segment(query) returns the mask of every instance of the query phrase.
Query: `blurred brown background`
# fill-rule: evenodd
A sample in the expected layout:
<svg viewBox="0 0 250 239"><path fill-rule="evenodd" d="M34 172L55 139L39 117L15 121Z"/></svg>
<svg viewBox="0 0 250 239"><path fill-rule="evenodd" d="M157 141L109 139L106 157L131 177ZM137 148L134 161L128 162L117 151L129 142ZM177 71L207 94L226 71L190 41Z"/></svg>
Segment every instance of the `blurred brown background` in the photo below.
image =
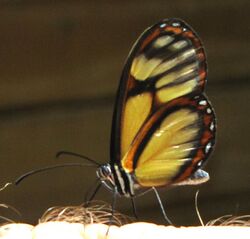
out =
<svg viewBox="0 0 250 239"><path fill-rule="evenodd" d="M151 0L137 1L68 1L24 0L8 1L0 1L0 168L0 185L13 180L25 172L57 163L55 157L56 152L63 149L84 154L100 162L107 162L109 158L109 142L112 112L116 90L125 59L132 45L142 31L162 18L178 17L188 22L198 33L202 39L206 49L209 67L209 74L206 92L214 107L217 115L218 129L216 150L210 159L206 169L210 172L211 180L200 187L182 187L169 190L161 190L162 199L169 217L177 224L187 225L199 223L195 212L194 199L195 191L199 188L200 192L198 203L204 222L226 214L242 215L250 213L250 150L249 146L250 88L250 26L249 18L250 2L246 0L202 1L198 0L182 1ZM94 168L69 168L56 170L30 177L17 187L13 186L0 192L0 203L7 203L17 208L23 214L22 221L35 223L44 210L51 206L62 205L74 205L82 203L87 189L93 184L96 177ZM154 194L150 193L136 200L138 212L142 220L164 223ZM119 199L117 203L118 210L131 215L130 200ZM96 198L111 202L112 195L103 188ZM82 162L82 159L66 157L59 162ZM0 209L0 214L15 219L16 217L5 209Z"/></svg>

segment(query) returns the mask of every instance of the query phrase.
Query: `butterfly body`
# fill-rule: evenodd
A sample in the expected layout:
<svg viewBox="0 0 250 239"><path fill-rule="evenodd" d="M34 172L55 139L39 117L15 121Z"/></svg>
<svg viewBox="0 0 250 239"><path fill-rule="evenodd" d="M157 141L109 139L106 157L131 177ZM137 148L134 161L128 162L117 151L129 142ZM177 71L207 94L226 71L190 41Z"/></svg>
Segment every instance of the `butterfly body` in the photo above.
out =
<svg viewBox="0 0 250 239"><path fill-rule="evenodd" d="M204 49L198 36L186 23L178 19L165 19L147 29L138 39L132 49L126 62L121 78L117 94L113 117L110 152L111 157L110 163L102 166L97 170L97 175L106 186L117 193L131 198L137 194L138 189L146 190L150 188L186 184L198 184L209 180L209 175L201 169L212 151L215 141L215 131L216 125L214 112L211 105L204 93L207 71L206 59Z"/></svg>

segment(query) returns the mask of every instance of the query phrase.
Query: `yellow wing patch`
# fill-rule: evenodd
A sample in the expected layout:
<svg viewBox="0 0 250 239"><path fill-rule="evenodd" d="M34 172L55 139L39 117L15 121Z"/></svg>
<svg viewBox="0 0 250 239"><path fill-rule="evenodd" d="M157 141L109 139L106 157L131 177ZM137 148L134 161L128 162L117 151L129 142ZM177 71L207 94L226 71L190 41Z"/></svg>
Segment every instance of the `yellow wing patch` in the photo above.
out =
<svg viewBox="0 0 250 239"><path fill-rule="evenodd" d="M167 45L173 41L174 39L174 37L170 36L166 35L168 36L163 36L156 39L154 43L154 47L157 48L161 48Z"/></svg>
<svg viewBox="0 0 250 239"><path fill-rule="evenodd" d="M123 117L122 126L122 131L121 148L121 152L122 158L128 150L132 142L144 121L149 114L152 104L152 97L150 93L142 93L144 94L137 95L128 99L126 103Z"/></svg>
<svg viewBox="0 0 250 239"><path fill-rule="evenodd" d="M197 85L198 79L194 78L181 84L172 86L170 87L162 88L162 89L157 91L157 95L159 100L162 102L167 102L171 101L171 100L187 94L193 91L194 89Z"/></svg>
<svg viewBox="0 0 250 239"><path fill-rule="evenodd" d="M186 77L192 74L194 74L195 69L197 69L197 63L191 63L182 69L175 71L165 75L162 77L157 81L155 86L156 88L157 89L166 85L170 83L172 83L178 79L182 77Z"/></svg>
<svg viewBox="0 0 250 239"><path fill-rule="evenodd" d="M177 56L171 59L165 61L160 64L153 70L151 75L149 76L155 76L165 72L171 69L176 66L181 64L187 60L189 58L194 57L196 53L195 50L196 49L191 48L181 53Z"/></svg>
<svg viewBox="0 0 250 239"><path fill-rule="evenodd" d="M163 61L160 59L155 58L149 59L147 59L142 53L140 56L136 57L133 61L130 74L137 79L136 80L142 81L147 79L152 73L152 71Z"/></svg>
<svg viewBox="0 0 250 239"><path fill-rule="evenodd" d="M170 181L169 179L174 175L176 175L180 167L183 163L181 160L167 159L163 160L158 160L150 161L146 163L141 167L135 170L135 172L137 180L141 186L148 187L168 185Z"/></svg>
<svg viewBox="0 0 250 239"><path fill-rule="evenodd" d="M188 160L188 156L193 149L195 141L198 136L199 128L198 124L199 116L197 112L194 112L188 109L182 109L172 113L168 116L166 118L152 136L150 140L139 158L135 172L136 177L140 185L145 186L158 186L165 185L170 182L171 178L176 175L182 165Z"/></svg>
<svg viewBox="0 0 250 239"><path fill-rule="evenodd" d="M133 61L130 74L137 80L142 81L154 76L158 75L162 73L171 69L177 65L180 64L188 58L195 54L194 50L192 49L183 53L178 57L163 62L163 60L156 58L147 59L145 55L143 54L140 55L136 57Z"/></svg>
<svg viewBox="0 0 250 239"><path fill-rule="evenodd" d="M188 44L189 43L185 40L180 40L182 41L179 41L171 45L170 48L171 49L174 51L179 50L187 46Z"/></svg>

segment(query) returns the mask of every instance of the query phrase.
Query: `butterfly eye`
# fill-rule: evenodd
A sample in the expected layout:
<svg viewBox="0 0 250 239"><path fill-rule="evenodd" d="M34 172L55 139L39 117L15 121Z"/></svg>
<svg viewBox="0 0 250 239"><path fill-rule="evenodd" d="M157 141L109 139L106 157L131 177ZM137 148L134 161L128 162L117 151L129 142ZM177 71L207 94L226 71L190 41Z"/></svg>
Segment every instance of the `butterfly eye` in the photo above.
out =
<svg viewBox="0 0 250 239"><path fill-rule="evenodd" d="M107 180L107 179L112 177L112 172L109 164L105 164L105 165L100 166L98 170L97 171L97 176L102 180Z"/></svg>
<svg viewBox="0 0 250 239"><path fill-rule="evenodd" d="M115 185L112 171L111 170L110 164L104 164L106 165L101 165L96 172L97 176L100 180L103 185L108 189L111 191L113 191Z"/></svg>

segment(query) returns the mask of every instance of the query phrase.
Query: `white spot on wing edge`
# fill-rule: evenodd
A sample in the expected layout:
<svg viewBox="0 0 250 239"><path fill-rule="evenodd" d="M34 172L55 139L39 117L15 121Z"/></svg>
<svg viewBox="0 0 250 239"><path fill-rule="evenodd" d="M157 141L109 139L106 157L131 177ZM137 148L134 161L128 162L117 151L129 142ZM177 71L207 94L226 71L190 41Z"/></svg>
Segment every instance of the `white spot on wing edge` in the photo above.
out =
<svg viewBox="0 0 250 239"><path fill-rule="evenodd" d="M211 131L213 131L215 127L215 126L214 122L211 122L210 127L209 127Z"/></svg>
<svg viewBox="0 0 250 239"><path fill-rule="evenodd" d="M207 145L205 147L205 153L208 153L211 148L212 145L210 141L208 144L207 142Z"/></svg>
<svg viewBox="0 0 250 239"><path fill-rule="evenodd" d="M206 110L208 114L211 114L212 112L211 108L207 108L207 110Z"/></svg>
<svg viewBox="0 0 250 239"><path fill-rule="evenodd" d="M207 105L207 101L205 100L201 100L200 102L199 100L199 105L203 105L203 106Z"/></svg>
<svg viewBox="0 0 250 239"><path fill-rule="evenodd" d="M202 161L199 161L197 165L199 167L201 167L202 163Z"/></svg>
<svg viewBox="0 0 250 239"><path fill-rule="evenodd" d="M160 28L164 28L167 24L166 23L162 23L160 26Z"/></svg>

